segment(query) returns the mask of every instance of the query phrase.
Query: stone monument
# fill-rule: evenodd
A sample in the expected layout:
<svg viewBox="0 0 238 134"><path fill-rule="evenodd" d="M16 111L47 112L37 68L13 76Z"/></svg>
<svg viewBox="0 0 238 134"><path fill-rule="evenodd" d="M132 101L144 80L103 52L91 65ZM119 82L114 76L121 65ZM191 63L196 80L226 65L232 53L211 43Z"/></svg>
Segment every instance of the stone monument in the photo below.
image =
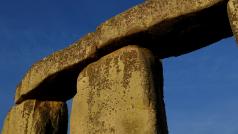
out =
<svg viewBox="0 0 238 134"><path fill-rule="evenodd" d="M4 123L2 134L66 134L68 121L66 101L73 98L72 113L70 119L70 133L76 134L168 134L165 108L163 98L163 74L162 65L160 60L172 56L179 56L183 54L188 53L209 45L220 40L234 35L238 42L238 0L148 0L102 23L95 32L89 33L68 47L54 53L34 64L28 71L16 89L15 104L10 111L7 116Z"/></svg>

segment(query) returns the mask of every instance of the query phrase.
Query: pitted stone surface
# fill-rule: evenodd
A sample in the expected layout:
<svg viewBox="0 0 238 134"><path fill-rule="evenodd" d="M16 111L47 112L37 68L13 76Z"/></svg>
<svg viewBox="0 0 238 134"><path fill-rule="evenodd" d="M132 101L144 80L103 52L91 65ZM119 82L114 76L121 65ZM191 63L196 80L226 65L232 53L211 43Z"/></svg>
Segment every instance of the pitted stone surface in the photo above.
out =
<svg viewBox="0 0 238 134"><path fill-rule="evenodd" d="M118 50L102 58L86 67L80 74L78 79L76 96L73 98L70 128L70 133L73 134L167 134L167 127L164 109L162 88L163 78L160 60L156 62L150 51L146 49L133 46L129 46Z"/></svg>
<svg viewBox="0 0 238 134"><path fill-rule="evenodd" d="M76 87L73 85L76 83L77 75L86 65L111 52L129 44L136 44L150 49L157 53L159 58L163 58L171 56L177 56L200 48L226 37L231 36L229 24L226 12L225 14L227 1L225 0L149 0L130 9L110 19L99 26L95 32L90 33L77 42L67 48L54 53L38 62L31 67L17 88L15 98L15 102L18 104L27 99L34 99L36 96L54 100L67 100L74 96ZM41 92L41 96L37 94Z"/></svg>
<svg viewBox="0 0 238 134"><path fill-rule="evenodd" d="M12 107L5 120L2 132L2 134L67 134L68 115L67 111L67 107L65 103L63 102L44 101L32 100L27 100L22 103L18 105Z"/></svg>
<svg viewBox="0 0 238 134"><path fill-rule="evenodd" d="M238 43L238 0L229 0L227 7L228 9L228 14L230 21L231 27L234 35Z"/></svg>

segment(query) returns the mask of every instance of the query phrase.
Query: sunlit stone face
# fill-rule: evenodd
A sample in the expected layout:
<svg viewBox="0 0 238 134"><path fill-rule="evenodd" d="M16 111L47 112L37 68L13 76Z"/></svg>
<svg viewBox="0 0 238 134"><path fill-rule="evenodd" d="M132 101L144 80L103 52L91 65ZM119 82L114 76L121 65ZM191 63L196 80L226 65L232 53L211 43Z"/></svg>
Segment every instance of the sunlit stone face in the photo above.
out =
<svg viewBox="0 0 238 134"><path fill-rule="evenodd" d="M95 133L102 134L157 134L157 132L167 132L167 127L165 117L163 113L164 109L162 95L162 69L159 61L155 62L153 55L146 49L133 46L129 46L118 50L102 58L86 67L79 75L77 86L77 93L73 100L71 117L70 132L74 134L80 133L85 134L91 134ZM152 69L158 69L157 73L153 74L154 70ZM157 112L161 117L157 119Z"/></svg>

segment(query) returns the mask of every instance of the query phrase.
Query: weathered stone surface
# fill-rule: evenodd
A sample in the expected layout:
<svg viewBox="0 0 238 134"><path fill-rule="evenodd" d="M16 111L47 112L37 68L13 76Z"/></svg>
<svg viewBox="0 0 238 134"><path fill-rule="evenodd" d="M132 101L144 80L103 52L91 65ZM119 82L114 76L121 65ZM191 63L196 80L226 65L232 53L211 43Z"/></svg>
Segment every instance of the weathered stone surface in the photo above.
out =
<svg viewBox="0 0 238 134"><path fill-rule="evenodd" d="M67 123L68 121L67 116L68 116L66 103L62 102L45 101L31 100L27 100L22 103L18 105L12 107L5 120L2 132L2 134L67 134Z"/></svg>
<svg viewBox="0 0 238 134"><path fill-rule="evenodd" d="M151 53L148 49L140 48L136 46L129 46L118 50L102 58L86 67L79 75L77 86L77 94L73 99L70 123L70 130L71 134L167 134L167 129L166 118L163 99L163 84L162 67L160 61L156 61Z"/></svg>
<svg viewBox="0 0 238 134"><path fill-rule="evenodd" d="M238 43L238 0L229 0L227 7L228 11L228 15L229 17L231 27L234 35Z"/></svg>
<svg viewBox="0 0 238 134"><path fill-rule="evenodd" d="M53 100L66 100L72 97L75 93L75 84L77 79L77 75L86 65L111 52L129 44L136 44L153 50L159 58L163 58L171 56L177 56L198 49L221 39L232 35L226 11L227 0L149 0L130 9L125 12L118 15L100 25L95 32L90 33L74 44L43 59L32 66L23 79L17 88L15 99L15 103L19 103L26 99L35 98L40 92L42 97L46 97L49 101L49 98Z"/></svg>

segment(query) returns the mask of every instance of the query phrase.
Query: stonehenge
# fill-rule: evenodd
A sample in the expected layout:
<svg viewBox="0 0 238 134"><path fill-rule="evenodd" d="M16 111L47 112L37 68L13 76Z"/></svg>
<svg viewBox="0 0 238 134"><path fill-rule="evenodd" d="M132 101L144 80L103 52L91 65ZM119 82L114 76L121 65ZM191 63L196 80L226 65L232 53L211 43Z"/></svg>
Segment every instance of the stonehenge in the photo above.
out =
<svg viewBox="0 0 238 134"><path fill-rule="evenodd" d="M146 134L168 134L165 109L163 99L163 72L161 60L172 56L179 56L196 50L228 37L234 36L238 42L238 0L146 0L146 1L129 9L126 11L115 16L98 26L95 32L89 33L68 47L49 55L33 65L26 73L22 80L16 88L15 103L5 119L2 134L37 134L52 133L56 134L67 133L67 129L68 119L71 122L70 129L71 134ZM70 118L68 117L66 101L73 98L72 113Z"/></svg>

